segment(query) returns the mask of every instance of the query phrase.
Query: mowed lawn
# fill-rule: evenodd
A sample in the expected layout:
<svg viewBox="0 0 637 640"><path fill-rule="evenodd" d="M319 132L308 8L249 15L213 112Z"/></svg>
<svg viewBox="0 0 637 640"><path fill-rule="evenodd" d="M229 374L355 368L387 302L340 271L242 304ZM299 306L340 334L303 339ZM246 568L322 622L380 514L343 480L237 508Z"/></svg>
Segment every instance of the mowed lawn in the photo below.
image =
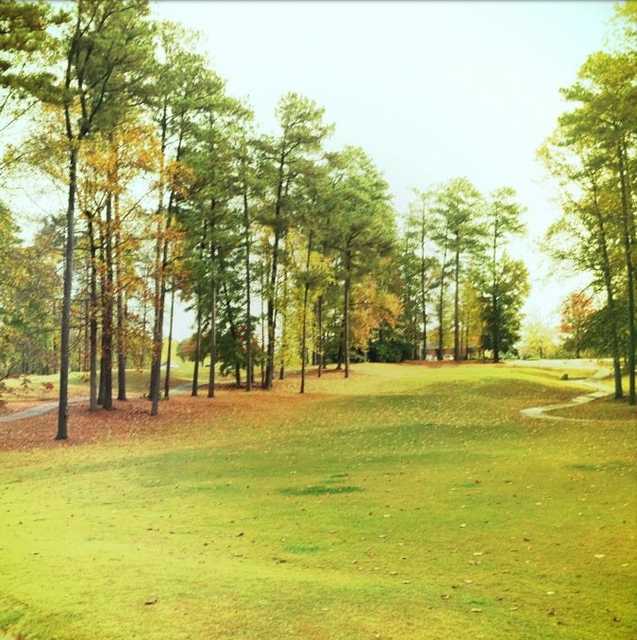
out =
<svg viewBox="0 0 637 640"><path fill-rule="evenodd" d="M52 640L149 639L467 639L592 640L637 638L637 481L635 459L637 424L630 413L609 420L549 421L520 417L520 408L563 401L581 392L577 382L560 382L561 372L487 365L428 367L404 365L357 365L349 382L334 373L309 380L310 395L300 398L293 378L270 394L221 391L217 399L172 400L210 407L210 419L196 428L178 423L166 425L166 432L83 445L0 452L0 638Z"/></svg>

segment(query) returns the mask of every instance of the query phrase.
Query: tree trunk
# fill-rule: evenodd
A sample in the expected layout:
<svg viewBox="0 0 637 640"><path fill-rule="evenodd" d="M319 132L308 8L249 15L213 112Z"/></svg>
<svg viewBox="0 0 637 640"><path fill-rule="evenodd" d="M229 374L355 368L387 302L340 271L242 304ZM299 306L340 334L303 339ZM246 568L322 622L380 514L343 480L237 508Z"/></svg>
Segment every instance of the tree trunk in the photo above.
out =
<svg viewBox="0 0 637 640"><path fill-rule="evenodd" d="M311 230L308 236L308 240L306 260L306 269L305 271L306 279L304 287L304 292L302 318L302 330L301 353L301 381L300 392L302 395L305 391L305 384L307 353L307 311L310 285L309 276L311 254L313 234Z"/></svg>
<svg viewBox="0 0 637 640"><path fill-rule="evenodd" d="M492 254L492 337L493 361L497 364L500 360L500 325L498 301L499 292L497 278L497 249L498 227L496 218L494 225L494 232Z"/></svg>
<svg viewBox="0 0 637 640"><path fill-rule="evenodd" d="M618 154L621 194L622 208L622 235L627 278L628 306L628 343L627 347L628 359L629 390L628 395L630 405L635 405L637 401L635 383L635 360L636 338L635 313L635 293L634 268L632 250L631 215L623 150L621 144L618 147Z"/></svg>
<svg viewBox="0 0 637 640"><path fill-rule="evenodd" d="M199 371L202 360L201 347L202 313L202 305L199 284L198 282L195 291L195 296L197 312L195 355L191 394L194 397L198 395L199 379ZM198 246L199 260L202 260L206 242L207 220L204 219L202 226L202 235Z"/></svg>
<svg viewBox="0 0 637 640"><path fill-rule="evenodd" d="M460 253L459 248L456 248L455 257L455 280L454 303L454 361L459 361L460 357L460 329L459 306L459 285L460 263ZM457 238L457 242L459 243L461 239Z"/></svg>
<svg viewBox="0 0 637 640"><path fill-rule="evenodd" d="M288 304L288 270L286 265L283 274L283 288L282 315L281 349L279 380L284 380L285 376L285 362L287 347L287 310Z"/></svg>
<svg viewBox="0 0 637 640"><path fill-rule="evenodd" d="M165 185L165 161L167 130L167 106L164 102L161 125L160 169L159 171L158 200L155 247L154 290L154 313L150 383L149 395L151 402L151 415L155 417L158 413L160 397L161 359L163 344L163 333L165 282L164 271L167 260L168 245L165 233L169 224L169 216L164 223L165 216L164 209Z"/></svg>
<svg viewBox="0 0 637 640"><path fill-rule="evenodd" d="M113 360L113 326L114 304L114 279L113 256L113 234L112 195L109 191L106 202L105 249L105 288L102 330L102 340L104 371L104 384L102 402L102 407L110 411L113 407L113 382L112 378Z"/></svg>
<svg viewBox="0 0 637 640"><path fill-rule="evenodd" d="M104 355L106 348L104 342L104 331L107 288L106 277L106 259L105 250L106 244L105 227L100 215L99 224L99 259L100 267L99 272L100 288L99 292L100 310L100 341L99 364L99 372L98 393L97 402L99 406L103 407L106 390L106 379Z"/></svg>
<svg viewBox="0 0 637 640"><path fill-rule="evenodd" d="M422 359L426 359L427 349L427 314L425 292L423 284L422 289Z"/></svg>
<svg viewBox="0 0 637 640"><path fill-rule="evenodd" d="M318 305L317 314L317 321L318 343L318 367L317 371L319 379L321 376L322 370L324 367L324 362L323 333L322 318L323 296L319 296L317 304Z"/></svg>
<svg viewBox="0 0 637 640"><path fill-rule="evenodd" d="M246 318L246 391L252 391L253 375L252 331L251 300L251 274L250 263L251 241L251 228L247 192L244 185L243 199L244 211L245 256L245 284L246 306L245 310Z"/></svg>
<svg viewBox="0 0 637 640"><path fill-rule="evenodd" d="M165 282L164 265L160 255L167 252L166 243L158 236L156 251L156 264L158 264L157 272L155 278L154 311L153 336L152 341L151 378L149 394L152 403L151 408L151 415L154 416L158 414L160 395L161 371L161 358L163 350L163 328L164 320ZM159 225L163 226L160 219L158 222L158 234L164 230Z"/></svg>
<svg viewBox="0 0 637 640"><path fill-rule="evenodd" d="M116 280L117 296L116 294L117 316L116 338L117 346L118 392L117 399L120 401L126 401L126 366L127 362L126 349L126 305L124 299L124 285L122 273L122 245L121 222L119 202L119 194L115 193L115 237L116 247L115 252Z"/></svg>
<svg viewBox="0 0 637 640"><path fill-rule="evenodd" d="M621 366L620 344L617 321L617 315L614 296L614 289L612 281L612 274L608 247L606 230L602 213L599 208L597 194L597 186L594 180L592 184L594 201L594 210L598 228L598 237L602 259L602 267L611 327L611 343L613 363L614 381L614 395L615 399L619 399L623 397L623 388Z"/></svg>
<svg viewBox="0 0 637 640"><path fill-rule="evenodd" d="M73 265L75 238L75 197L77 185L77 166L78 150L73 140L69 156L69 184L67 208L64 277L61 325L60 354L59 401L58 414L58 421L56 439L61 441L68 438L68 386L70 359L70 337Z"/></svg>
<svg viewBox="0 0 637 640"><path fill-rule="evenodd" d="M464 359L468 361L469 359L469 322L467 317L467 319L465 329L465 354Z"/></svg>
<svg viewBox="0 0 637 640"><path fill-rule="evenodd" d="M272 256L270 279L270 287L268 292L267 313L267 327L268 339L266 365L265 380L264 388L271 389L273 381L275 363L274 362L276 319L276 288L278 271L279 253L279 247L283 232L283 223L281 219L283 195L284 191L284 166L285 158L284 151L282 151L279 162L277 192L275 207L274 240Z"/></svg>
<svg viewBox="0 0 637 640"><path fill-rule="evenodd" d="M191 395L194 397L198 395L198 391L199 367L201 359L201 305L198 296L197 298L197 322L196 339L195 356Z"/></svg>
<svg viewBox="0 0 637 640"><path fill-rule="evenodd" d="M80 329L78 363L78 370L82 372L88 371L89 334L90 332L90 293L87 291L84 302L82 323ZM90 253L89 255L86 272L87 284L90 289Z"/></svg>
<svg viewBox="0 0 637 640"><path fill-rule="evenodd" d="M169 321L169 326L168 345L166 367L164 386L164 399L168 399L170 390L170 374L172 350L173 329L174 319L175 284L173 277L171 289L171 297Z"/></svg>
<svg viewBox="0 0 637 640"><path fill-rule="evenodd" d="M444 340L444 326L443 322L444 316L444 298L445 276L445 265L443 260L443 264L441 272L440 288L439 299L438 312L439 328L438 337L437 360L443 360Z"/></svg>
<svg viewBox="0 0 637 640"><path fill-rule="evenodd" d="M278 230L275 232L270 279L270 289L268 293L267 308L267 351L264 389L271 389L273 381L274 369L275 333L275 308L276 286L278 267L278 256L280 239Z"/></svg>
<svg viewBox="0 0 637 640"><path fill-rule="evenodd" d="M264 389L266 384L265 361L266 340L265 321L264 301L265 279L265 270L262 268L260 276L261 291L260 300L261 332L261 372L261 385Z"/></svg>
<svg viewBox="0 0 637 640"><path fill-rule="evenodd" d="M216 343L217 321L217 286L216 279L213 275L211 279L211 288L210 292L211 296L210 323L210 369L209 373L208 398L214 398L215 394L215 372L217 361L217 347ZM214 247L211 246L211 262L214 261Z"/></svg>
<svg viewBox="0 0 637 640"><path fill-rule="evenodd" d="M147 337L148 317L148 296L145 288L142 301L142 334L144 343L145 343ZM143 343L142 347L139 351L138 367L140 370L144 369L146 360L146 349ZM144 277L145 283L149 278L149 274L147 270Z"/></svg>
<svg viewBox="0 0 637 640"><path fill-rule="evenodd" d="M160 273L161 265L163 226L160 216L157 222L157 235L155 251L155 262L156 268L154 288L154 316L152 340L151 370L150 379L149 397L151 401L151 415L154 416L158 414L159 402L159 382L161 362L163 326L163 315L161 307L161 303L162 277Z"/></svg>
<svg viewBox="0 0 637 640"><path fill-rule="evenodd" d="M97 310L98 306L97 291L97 247L95 241L93 222L93 218L91 215L88 219L88 231L90 247L90 325L89 348L89 407L90 411L95 411L98 409L97 396L97 339L98 331Z"/></svg>
<svg viewBox="0 0 637 640"><path fill-rule="evenodd" d="M351 279L351 256L348 251L346 257L346 261L345 265L346 269L346 273L344 291L344 360L345 368L344 377L349 379L350 367L350 301Z"/></svg>
<svg viewBox="0 0 637 640"><path fill-rule="evenodd" d="M103 406L105 393L105 374L103 352L104 348L103 341L103 331L100 336L100 346L101 354L99 360L99 375L98 386L97 403L100 407Z"/></svg>
<svg viewBox="0 0 637 640"><path fill-rule="evenodd" d="M421 252L420 271L421 306L422 332L422 359L426 359L427 347L427 319L426 296L426 291L425 244L426 235L425 232L425 224L424 209L421 221L420 248Z"/></svg>

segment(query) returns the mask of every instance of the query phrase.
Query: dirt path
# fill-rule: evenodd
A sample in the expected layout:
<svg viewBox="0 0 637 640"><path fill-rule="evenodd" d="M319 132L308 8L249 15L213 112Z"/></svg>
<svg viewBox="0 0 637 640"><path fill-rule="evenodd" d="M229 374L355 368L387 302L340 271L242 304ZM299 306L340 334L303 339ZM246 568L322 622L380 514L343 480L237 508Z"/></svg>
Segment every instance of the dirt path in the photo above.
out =
<svg viewBox="0 0 637 640"><path fill-rule="evenodd" d="M589 393L579 395L567 402L527 408L520 411L521 414L527 417L539 419L578 421L583 419L549 415L549 412L560 409L569 408L583 404L608 396L612 394L601 381L609 376L611 372L605 368L599 368L593 376L584 380L573 380L579 384L583 384L594 389Z"/></svg>
<svg viewBox="0 0 637 640"><path fill-rule="evenodd" d="M16 411L5 416L0 417L0 423L8 423L36 417L43 415L58 409L58 401L44 401L33 406L19 411ZM75 405L89 400L88 397L69 399L69 405Z"/></svg>
<svg viewBox="0 0 637 640"><path fill-rule="evenodd" d="M23 410L13 412L8 415L0 417L0 423L9 423L19 421L44 415L58 409L58 401L45 401ZM170 394L180 395L191 391L191 383L184 383L170 389ZM90 401L89 397L74 398L69 400L69 405L75 405Z"/></svg>

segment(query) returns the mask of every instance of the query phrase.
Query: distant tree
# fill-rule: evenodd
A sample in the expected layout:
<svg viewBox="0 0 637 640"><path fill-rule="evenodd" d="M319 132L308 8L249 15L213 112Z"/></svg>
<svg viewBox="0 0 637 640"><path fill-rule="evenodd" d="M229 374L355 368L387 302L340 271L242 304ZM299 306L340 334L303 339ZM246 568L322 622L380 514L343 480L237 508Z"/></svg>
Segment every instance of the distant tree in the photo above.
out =
<svg viewBox="0 0 637 640"><path fill-rule="evenodd" d="M590 317L593 312L593 306L592 299L581 292L576 292L569 295L563 303L561 310L561 322L560 329L562 333L566 335L565 347L574 352L575 358L580 358L584 338L586 330Z"/></svg>
<svg viewBox="0 0 637 640"><path fill-rule="evenodd" d="M495 271L479 269L474 272L473 280L476 284L478 290L482 292L481 300L483 325L482 348L492 351L494 361L498 362L502 353L512 353L514 347L520 336L520 330L522 319L522 309L530 289L528 272L523 261L511 259L507 254L502 254L497 262ZM538 346L543 353L547 350ZM497 289L492 285L495 281ZM537 341L536 345L542 344Z"/></svg>
<svg viewBox="0 0 637 640"><path fill-rule="evenodd" d="M557 333L554 328L539 320L531 320L523 327L521 340L519 344L519 351L522 358L537 358L541 359L550 358L554 356L558 348Z"/></svg>
<svg viewBox="0 0 637 640"><path fill-rule="evenodd" d="M255 240L255 227L253 206L260 192L255 151L253 142L254 137L249 126L251 115L246 112L244 125L237 130L233 140L238 191L241 203L241 222L243 241L244 263L244 276L243 283L245 295L244 313L245 317L246 379L246 391L251 392L254 381L255 343L252 304L253 276L253 247Z"/></svg>
<svg viewBox="0 0 637 640"><path fill-rule="evenodd" d="M481 193L465 178L456 178L442 187L437 194L436 212L440 218L438 241L442 246L443 250L442 268L440 281L439 340L439 360L442 352L443 334L442 328L444 316L442 307L444 300L444 284L446 273L447 254L451 254L448 266L453 274L454 286L453 336L454 360L460 360L460 299L461 277L464 259L467 254L472 255L478 252L483 243L484 227L482 222L483 206Z"/></svg>
<svg viewBox="0 0 637 640"><path fill-rule="evenodd" d="M15 270L14 258L20 246L20 241L18 233L18 228L10 211L4 204L0 204L0 382L14 373L18 364L18 358L15 348L15 337L10 319L13 315L16 301L14 296Z"/></svg>
<svg viewBox="0 0 637 640"><path fill-rule="evenodd" d="M408 308L413 306L414 316L419 315L420 327L421 349L422 357L426 358L427 346L428 304L435 281L434 275L439 267L434 257L428 254L428 249L432 239L433 207L435 200L435 192L431 190L427 191L420 191L416 190L416 201L410 208L406 223L405 240L407 244L404 255L405 259L404 267L408 276L403 285L407 293L410 286L418 287L417 295L408 295L406 300Z"/></svg>
<svg viewBox="0 0 637 640"><path fill-rule="evenodd" d="M351 322L352 326L351 337L352 348L366 351L372 337L379 326L391 329L395 327L401 311L401 304L397 295L383 287L374 277L367 275L354 288L353 296L355 300L351 315ZM389 259L385 264L389 268Z"/></svg>
<svg viewBox="0 0 637 640"><path fill-rule="evenodd" d="M368 346L368 356L370 362L401 362L410 359L413 353L413 345L411 341L405 338L404 333L390 324L382 323L377 329Z"/></svg>
<svg viewBox="0 0 637 640"><path fill-rule="evenodd" d="M528 292L527 276L519 283L520 290L513 294L511 288L515 283L511 283L511 273L520 270L502 255L502 251L509 236L522 233L524 226L520 220L522 207L514 201L515 191L507 187L495 190L487 207L486 223L488 247L485 267L489 272L488 284L486 290L490 299L491 309L484 315L491 333L488 343L493 355L494 362L499 362L503 339L507 342L507 348L512 345L512 336L515 332L510 325L513 315L519 313L520 301ZM504 257L504 264L499 263ZM501 282L502 276L507 281ZM504 290L507 285L510 291ZM511 309L508 305L515 305Z"/></svg>
<svg viewBox="0 0 637 640"><path fill-rule="evenodd" d="M57 294L60 283L57 271L57 247L54 226L45 224L39 229L30 245L23 245L18 235L18 230L8 209L0 204L0 380L15 374L50 373L54 369L57 350L54 338L55 316L58 307Z"/></svg>
<svg viewBox="0 0 637 640"><path fill-rule="evenodd" d="M278 136L261 138L259 142L261 161L260 171L265 184L265 205L261 210L260 221L263 226L269 229L271 240L267 245L269 254L266 259L269 268L264 295L266 300L267 342L264 388L271 389L273 381L275 362L276 320L278 307L277 288L282 263L285 258L284 246L289 229L298 221L300 211L293 207L294 193L305 172L320 153L323 142L333 129L323 121L324 110L310 100L297 94L289 93L280 100L277 110L280 132Z"/></svg>
<svg viewBox="0 0 637 640"><path fill-rule="evenodd" d="M397 246L395 260L400 281L399 286L399 293L402 306L398 329L406 343L411 345L408 357L416 360L420 348L423 358L426 351L426 329L427 325L426 304L426 295L424 299L425 304L423 308L423 299L420 286L421 262L417 253L417 237L408 227ZM387 336L389 332L385 332Z"/></svg>
<svg viewBox="0 0 637 640"><path fill-rule="evenodd" d="M301 374L300 393L304 393L306 385L306 373L308 361L308 318L311 300L322 292L329 278L329 267L325 258L327 252L326 243L329 233L325 226L325 221L330 218L330 211L337 203L330 197L334 184L330 177L330 162L316 162L312 165L308 165L304 181L297 202L300 212L300 216L298 228L302 242L296 275L297 283L302 294L300 320L300 342ZM317 225L317 218L323 222Z"/></svg>
<svg viewBox="0 0 637 640"><path fill-rule="evenodd" d="M325 243L334 253L337 260L336 267L343 285L342 334L341 338L345 378L349 377L350 369L352 293L354 285L361 281L364 276L380 268L382 258L393 252L396 233L394 215L390 203L389 187L369 157L361 148L347 147L337 156L333 156L334 170L337 177L332 197L337 204L329 209L331 213L325 223L330 232Z"/></svg>
<svg viewBox="0 0 637 640"><path fill-rule="evenodd" d="M208 69L203 57L188 51L189 35L180 27L172 23L162 23L157 30L156 53L158 59L153 67L152 79L147 98L147 105L155 125L159 146L156 189L156 207L153 217L153 238L154 242L152 299L153 311L151 367L149 385L149 397L151 401L151 415L158 415L161 392L162 355L164 342L164 322L166 307L166 295L171 285L174 242L179 235L179 201L183 198L184 176L191 168L184 158L203 111L211 112L211 106L223 91L223 81L213 72Z"/></svg>

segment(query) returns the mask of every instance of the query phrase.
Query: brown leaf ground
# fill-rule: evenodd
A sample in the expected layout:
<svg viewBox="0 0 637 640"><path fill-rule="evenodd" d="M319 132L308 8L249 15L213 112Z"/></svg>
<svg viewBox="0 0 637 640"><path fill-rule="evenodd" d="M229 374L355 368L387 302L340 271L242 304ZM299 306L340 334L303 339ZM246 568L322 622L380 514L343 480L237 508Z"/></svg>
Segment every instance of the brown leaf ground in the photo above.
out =
<svg viewBox="0 0 637 640"><path fill-rule="evenodd" d="M249 394L239 389L223 389L217 391L214 399L206 398L205 391L199 397L177 396L161 403L159 416L150 416L149 400L139 399L114 403L114 410L91 412L85 404L70 406L69 423L70 438L64 443L54 440L58 414L54 411L42 416L0 425L0 451L15 451L49 447L76 446L106 441L124 443L129 440L153 437L171 438L178 435L183 438L185 430L191 431L193 439L213 430L229 428L239 420L252 423L257 429L260 424L271 420L272 415L297 407L299 403L312 401L315 397L309 394L303 397L284 392L265 392L256 390Z"/></svg>

